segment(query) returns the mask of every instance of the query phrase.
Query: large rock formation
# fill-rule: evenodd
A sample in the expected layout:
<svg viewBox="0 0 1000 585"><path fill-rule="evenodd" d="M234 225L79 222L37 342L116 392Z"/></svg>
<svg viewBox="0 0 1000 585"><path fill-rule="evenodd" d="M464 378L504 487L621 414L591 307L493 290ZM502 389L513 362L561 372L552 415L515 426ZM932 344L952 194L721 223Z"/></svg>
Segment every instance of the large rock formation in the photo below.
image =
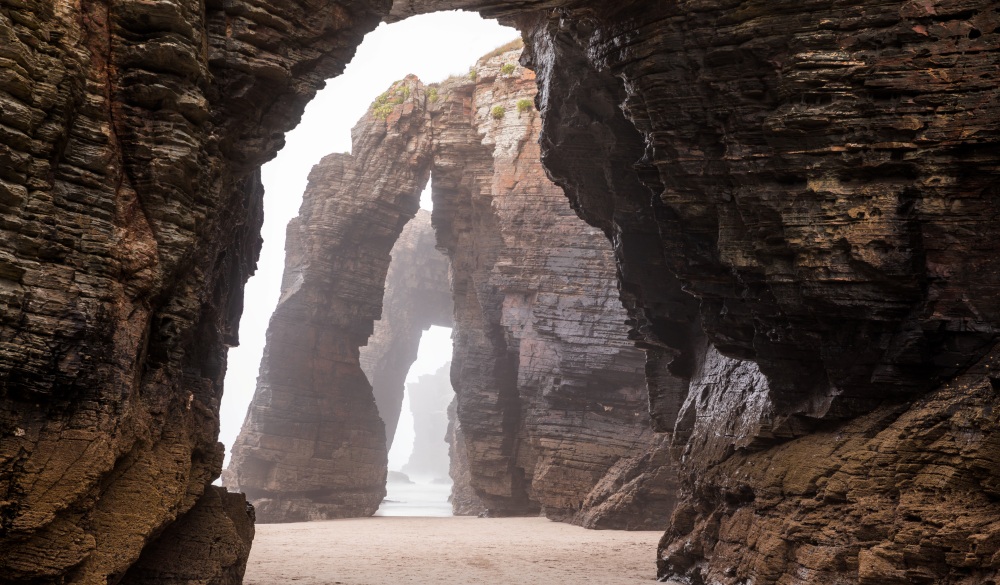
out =
<svg viewBox="0 0 1000 585"><path fill-rule="evenodd" d="M532 63L540 77L545 163L586 218L612 235L637 339L650 348L650 400L661 428L673 427L677 458L684 466L684 499L661 546L660 574L713 583L986 582L993 577L997 510L992 425L980 415L992 409L986 365L974 367L996 341L999 273L991 243L1000 229L998 217L997 104L988 81L997 59L998 12L983 2L873 3L850 7L811 3L750 2L734 4L681 2L668 4L628 3L588 11L586 24L569 14L522 23L531 33ZM608 144L640 161L634 171L609 165ZM691 381L679 389L664 370Z"/></svg>
<svg viewBox="0 0 1000 585"><path fill-rule="evenodd" d="M477 9L519 25L527 40L525 62L537 72L544 164L578 212L611 239L632 336L645 350L650 405L657 429L671 431L684 494L660 549L660 575L714 583L985 583L995 580L997 474L993 351L998 323L998 106L995 90L1000 12L986 0L927 0L841 3L781 0L643 2L580 0L321 0L305 3L278 0L61 2L15 0L0 5L0 489L0 569L9 583L117 583L142 552L197 503L218 471L217 416L226 345L235 343L242 285L257 253L261 190L256 175L324 78L336 73L377 20L449 8ZM529 507L533 497L558 496L517 471L542 469L516 449L532 442L521 396L513 358L497 348L510 341L520 360L525 338L494 329L478 333L485 374L506 380L489 404L464 405L459 417L473 421L489 410L501 416L502 428L469 437L470 452L483 457L477 484L499 508ZM467 279L455 289L467 302L503 279ZM442 188L490 191L491 173L477 175ZM470 115L475 89L467 86L462 102L435 117ZM483 238L478 259L496 261L502 237ZM633 469L664 469L653 455ZM493 324L501 303L485 294ZM570 514L569 499L550 507Z"/></svg>
<svg viewBox="0 0 1000 585"><path fill-rule="evenodd" d="M157 537L194 508L220 471L223 453L216 437L227 347L236 344L244 281L255 267L261 218L260 164L274 154L323 80L341 71L364 33L376 26L388 2L222 2L215 0L56 2L49 0L19 0L0 4L0 572L7 583L116 583L147 547L160 547ZM223 507L206 504L199 509L226 523ZM216 575L218 567L205 566L202 574Z"/></svg>
<svg viewBox="0 0 1000 585"><path fill-rule="evenodd" d="M372 515L385 495L387 452L385 432L370 385L360 365L359 347L366 344L382 311L383 288L390 262L390 252L406 224L416 215L421 190L428 179L430 143L422 85L413 77L393 85L383 101L398 100L384 115L372 109L353 131L353 154L330 154L312 169L300 212L288 225L285 266L279 302L271 318L257 388L240 435L233 446L227 487L243 491L256 507L258 522L283 522Z"/></svg>
<svg viewBox="0 0 1000 585"><path fill-rule="evenodd" d="M515 64L518 48L482 59L475 67L475 79L453 78L438 87L439 101L431 105L435 137L433 188L438 239L452 260L456 318L453 378L472 485L491 514L524 514L539 505L549 517L604 527L662 527L674 499L667 486L645 486L636 469L657 452L667 459L648 422L642 354L626 339L626 314L619 301L611 249L600 232L579 220L565 203L565 195L546 176L541 166L537 139L541 124L534 105L534 74Z"/></svg>
<svg viewBox="0 0 1000 585"><path fill-rule="evenodd" d="M436 239L431 223L430 212L421 209L405 227L392 249L392 259L385 282L381 317L375 324L374 331L360 354L360 363L371 384L378 412L385 425L387 446L391 447L397 426L404 394L405 380L417 354L423 332L435 325L445 327L452 327L452 306L448 262L444 255L436 249Z"/></svg>
<svg viewBox="0 0 1000 585"><path fill-rule="evenodd" d="M619 303L610 247L601 233L572 214L561 190L548 180L541 166L537 138L541 123L533 106L534 76L516 64L519 47L480 60L474 76L454 78L427 90L411 79L381 96L355 130L356 138L390 133L371 150L356 144L351 166L332 167L329 157L317 167L299 219L291 226L283 296L273 319L256 397L232 458L237 487L246 491L263 521L367 514L374 508L344 505L335 512L326 507L337 495L359 489L357 476L385 463L367 457L374 447L357 440L381 424L361 403L364 387L322 365L337 360L347 368L356 355L328 350L312 356L306 331L320 326L342 332L370 330L376 307L365 304L378 297L379 273L345 253L345 246L368 255L374 232L383 248L393 234L374 231L388 205L382 184L399 185L398 200L419 189L409 180L433 169L434 225L451 262L455 309L453 381L462 438L454 440L468 466L456 478L461 487L467 470L472 489L492 515L536 513L541 507L549 517L603 527L661 527L674 503L670 475L643 474L650 461L666 462L665 444L654 436L647 417L643 354L626 338L626 314ZM373 380L395 376L381 415L395 427L401 401L400 384L415 356L420 330L434 322L447 299L432 298L443 280L403 256L409 245L397 246L401 266L389 283L383 332L376 334L367 367ZM316 460L313 425L355 432L351 445ZM392 207L391 218L407 219ZM378 493L366 480L365 493ZM273 389L280 378L281 400ZM322 511L301 513L287 507Z"/></svg>

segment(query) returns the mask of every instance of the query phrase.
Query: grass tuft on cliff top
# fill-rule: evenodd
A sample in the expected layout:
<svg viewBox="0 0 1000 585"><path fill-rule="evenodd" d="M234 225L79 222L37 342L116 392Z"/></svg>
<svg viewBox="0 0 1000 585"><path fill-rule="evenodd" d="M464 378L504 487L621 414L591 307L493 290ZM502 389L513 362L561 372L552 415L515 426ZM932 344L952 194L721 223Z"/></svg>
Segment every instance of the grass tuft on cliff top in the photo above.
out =
<svg viewBox="0 0 1000 585"><path fill-rule="evenodd" d="M512 50L519 49L523 49L524 45L522 38L519 37L491 51L480 58L479 61L487 60L505 53Z"/></svg>

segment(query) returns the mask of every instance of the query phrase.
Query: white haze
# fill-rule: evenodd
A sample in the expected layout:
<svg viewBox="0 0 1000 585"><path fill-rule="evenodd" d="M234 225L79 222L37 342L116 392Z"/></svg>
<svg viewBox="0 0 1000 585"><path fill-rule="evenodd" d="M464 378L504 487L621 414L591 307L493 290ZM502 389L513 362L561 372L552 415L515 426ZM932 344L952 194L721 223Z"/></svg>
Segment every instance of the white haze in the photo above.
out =
<svg viewBox="0 0 1000 585"><path fill-rule="evenodd" d="M241 345L229 351L229 367L225 381L225 397L222 403L220 440L226 445L227 454L238 434L254 391L268 320L277 302L284 259L284 236L286 223L297 214L309 171L326 153L351 151L350 130L374 99L395 81L413 73L426 83L440 81L452 74L465 74L478 57L518 36L515 30L481 18L474 13L447 12L416 17L390 25L382 25L367 36L343 75L330 81L308 106L300 124L288 134L286 146L275 159L263 167L265 222L262 232L264 243L256 275L247 283L245 307L240 329ZM425 334L417 361L410 376L436 371L451 356L450 329ZM412 445L412 416L405 405L400 427L406 433L393 442L408 455ZM429 197L424 196L420 205L429 209ZM391 463L403 456L394 453Z"/></svg>

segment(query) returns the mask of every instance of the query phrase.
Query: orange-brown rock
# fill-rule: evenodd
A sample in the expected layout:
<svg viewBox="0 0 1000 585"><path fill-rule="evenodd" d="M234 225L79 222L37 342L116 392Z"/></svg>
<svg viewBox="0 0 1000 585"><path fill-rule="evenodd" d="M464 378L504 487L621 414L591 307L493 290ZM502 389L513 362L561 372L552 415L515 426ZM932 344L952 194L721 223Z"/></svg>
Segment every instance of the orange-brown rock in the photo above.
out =
<svg viewBox="0 0 1000 585"><path fill-rule="evenodd" d="M392 203L413 200L420 186L412 182L433 169L434 227L451 264L455 317L453 380L457 397L457 423L451 438L459 463L455 478L460 490L466 481L490 515L535 514L541 507L549 517L599 527L662 527L672 507L674 486L663 440L654 436L648 420L643 355L627 338L609 246L601 233L575 216L541 167L537 142L541 122L534 108L534 75L516 64L519 48L481 60L475 80L459 77L426 90L414 80L381 95L355 130L356 139L391 129L385 139L357 142L351 164L331 166L332 155L317 167L299 218L290 226L283 297L272 320L258 391L233 455L234 486L247 492L262 521L370 514L377 504L376 469L386 463L368 455L377 451L371 438L382 425L364 398L366 388L343 373L358 359L355 353L337 353L338 344L316 344L305 333L317 328L332 329L330 336L370 331L385 273L372 269L371 247L389 245L399 232L377 231L379 225L408 220ZM435 296L443 280L432 269L431 258L420 255L402 263L387 284L385 317L365 359L371 378L396 376L382 415L394 424L399 414L402 379L414 357L420 330L439 320L438 309L450 303ZM339 429L343 446L317 459L316 428ZM360 490L372 495L366 506L340 503ZM473 510L472 498L455 498L460 511ZM397 257L404 260L410 245L403 241ZM328 371L321 364L341 363L343 370ZM653 461L663 465L660 474L648 469ZM390 199L385 184L396 186Z"/></svg>
<svg viewBox="0 0 1000 585"><path fill-rule="evenodd" d="M528 42L524 60L537 74L542 160L577 212L610 239L633 339L646 351L646 381L656 429L671 431L684 494L662 546L659 574L698 583L988 583L995 580L995 474L991 361L998 328L998 103L995 96L1000 12L987 0L821 2L780 0L646 2L579 0L316 0L196 0L59 2L9 0L0 5L0 493L0 569L10 583L117 583L146 547L195 506L220 468L217 416L226 346L235 343L242 284L254 263L260 214L259 165L273 153L323 79L336 73L377 20L451 8L475 9L519 25ZM539 405L518 378L526 331L500 318L503 301L482 292L515 280L505 269L456 282L459 321L473 322L472 302L480 293L496 330L467 330L465 364L485 364L480 376L502 379L490 404L465 404L458 416L499 415L500 429L466 437L483 462L476 482L497 508L531 508L539 464L519 451L560 412L546 406L524 427L521 406ZM487 234L461 262L498 260L506 243L492 208L466 200ZM492 193L493 173L478 166L472 176L441 183L443 191ZM447 115L472 116L474 88ZM602 479L590 495L608 494Z"/></svg>
<svg viewBox="0 0 1000 585"><path fill-rule="evenodd" d="M540 162L537 136L542 124L535 107L534 74L516 64L519 48L482 59L475 67L475 81L460 77L440 84L438 102L432 104L435 150L432 185L439 242L451 257L455 297L455 352L452 375L457 397L457 415L467 452L472 487L491 514L525 514L540 506L548 517L598 527L658 527L664 525L674 500L669 468L655 482L634 481L651 457L666 464L665 446L654 436L648 420L643 355L628 341L624 324L627 316L619 301L611 249L600 231L585 224L566 206L564 193L548 179Z"/></svg>

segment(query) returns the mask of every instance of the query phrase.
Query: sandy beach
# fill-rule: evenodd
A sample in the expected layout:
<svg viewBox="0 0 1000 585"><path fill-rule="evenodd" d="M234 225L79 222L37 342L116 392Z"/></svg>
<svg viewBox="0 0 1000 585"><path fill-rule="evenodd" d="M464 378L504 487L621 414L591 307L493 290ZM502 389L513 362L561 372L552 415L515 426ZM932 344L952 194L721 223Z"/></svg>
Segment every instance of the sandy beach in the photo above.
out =
<svg viewBox="0 0 1000 585"><path fill-rule="evenodd" d="M395 585L403 583L438 585L564 585L571 584L634 585L653 582L655 574L655 551L660 532L593 531L540 518L515 518L487 519L464 517L375 517L368 518L289 524L258 525L245 579L245 585L272 585L292 582L303 585Z"/></svg>

